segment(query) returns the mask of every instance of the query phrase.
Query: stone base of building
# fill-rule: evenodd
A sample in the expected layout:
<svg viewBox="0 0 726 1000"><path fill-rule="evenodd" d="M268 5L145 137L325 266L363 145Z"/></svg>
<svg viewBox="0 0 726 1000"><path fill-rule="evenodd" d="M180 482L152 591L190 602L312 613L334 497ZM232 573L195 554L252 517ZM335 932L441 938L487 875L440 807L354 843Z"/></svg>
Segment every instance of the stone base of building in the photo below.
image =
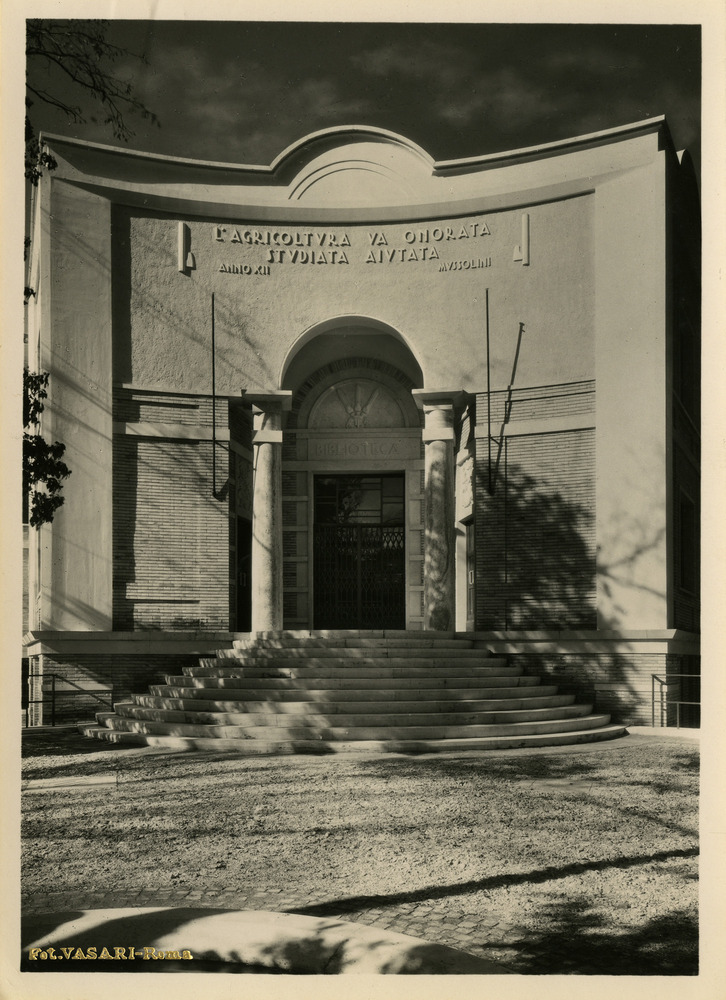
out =
<svg viewBox="0 0 726 1000"><path fill-rule="evenodd" d="M29 661L27 721L30 726L69 724L92 719L97 712L111 709L113 703L145 690L153 683L162 683L166 674L182 673L182 668L196 664L200 656L213 654L218 649L231 648L233 632L185 633L149 632L30 632L26 639L26 653Z"/></svg>
<svg viewBox="0 0 726 1000"><path fill-rule="evenodd" d="M509 662L523 665L525 673L545 677L556 683L562 692L574 693L581 699L594 701L596 710L611 714L613 720L630 725L683 726L698 727L700 719L700 647L698 635L680 630L636 630L626 633L603 631L496 631L470 633L480 646L497 655L507 655ZM698 702L676 708L676 702Z"/></svg>
<svg viewBox="0 0 726 1000"><path fill-rule="evenodd" d="M650 630L623 634L604 631L500 631L455 633L475 640L475 645L524 668L524 674L541 676L556 684L562 693L574 694L581 700L594 703L596 711L610 714L615 722L631 725L698 727L700 716L699 636L678 630ZM166 674L180 674L184 668L221 649L231 649L234 640L250 633L216 632L32 632L25 638L30 667L28 683L28 725L70 724L89 719L132 694L145 692L151 684L163 683Z"/></svg>

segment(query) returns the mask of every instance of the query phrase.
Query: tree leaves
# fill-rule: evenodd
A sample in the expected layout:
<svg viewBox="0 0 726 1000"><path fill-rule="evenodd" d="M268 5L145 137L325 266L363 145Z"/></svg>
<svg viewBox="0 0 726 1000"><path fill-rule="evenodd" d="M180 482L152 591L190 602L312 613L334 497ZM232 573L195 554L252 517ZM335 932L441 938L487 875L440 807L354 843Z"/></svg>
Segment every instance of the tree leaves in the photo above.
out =
<svg viewBox="0 0 726 1000"><path fill-rule="evenodd" d="M28 428L36 427L44 407L43 400L47 399L48 372L34 373L25 368L24 373L23 419L26 430L23 436L23 485L24 519L34 528L52 522L56 510L65 502L61 494L63 482L72 472L62 460L66 446L59 442L49 443L38 433L29 432Z"/></svg>

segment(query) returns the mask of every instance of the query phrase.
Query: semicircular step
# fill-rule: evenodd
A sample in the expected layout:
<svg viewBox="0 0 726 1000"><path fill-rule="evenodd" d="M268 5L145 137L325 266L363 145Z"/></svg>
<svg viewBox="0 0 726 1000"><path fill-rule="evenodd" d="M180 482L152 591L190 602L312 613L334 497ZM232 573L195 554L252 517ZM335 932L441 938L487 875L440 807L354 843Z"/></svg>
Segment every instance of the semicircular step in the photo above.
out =
<svg viewBox="0 0 726 1000"><path fill-rule="evenodd" d="M97 713L97 724L79 726L85 735L112 742L232 750L244 755L375 750L383 752L432 752L449 749L488 749L569 744L616 738L625 732L625 726L610 724L610 718L536 676L524 674L520 666L477 646L471 638L443 633L286 632L253 634L177 673L114 706L114 711Z"/></svg>

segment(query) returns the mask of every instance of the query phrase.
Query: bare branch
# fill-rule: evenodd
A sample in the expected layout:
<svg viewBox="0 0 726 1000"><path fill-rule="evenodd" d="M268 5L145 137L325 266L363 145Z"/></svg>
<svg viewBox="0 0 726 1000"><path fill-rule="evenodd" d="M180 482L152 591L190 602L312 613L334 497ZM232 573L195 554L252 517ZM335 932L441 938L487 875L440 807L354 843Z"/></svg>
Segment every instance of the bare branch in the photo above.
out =
<svg viewBox="0 0 726 1000"><path fill-rule="evenodd" d="M146 65L145 59L107 40L105 36L109 22L102 20L87 21L79 20L59 21L30 18L27 22L26 51L29 66L39 62L45 74L53 67L84 95L84 103L69 103L36 80L29 74L26 91L39 101L57 109L77 123L85 123L88 119L84 109L89 95L105 112L103 123L110 126L115 138L126 141L134 134L125 117L128 113L137 114L146 121L159 125L158 117L134 94L132 83L114 74L110 68L118 59L130 57ZM26 150L25 175L34 185L42 175L42 166L52 170L55 163L51 156L41 150L31 123L26 118ZM34 103L26 97L26 106Z"/></svg>
<svg viewBox="0 0 726 1000"><path fill-rule="evenodd" d="M58 108L65 113L72 116L75 121L82 122L83 120L80 108L68 106L65 103L42 91L39 91L29 85L28 84L27 89L39 98L50 105Z"/></svg>

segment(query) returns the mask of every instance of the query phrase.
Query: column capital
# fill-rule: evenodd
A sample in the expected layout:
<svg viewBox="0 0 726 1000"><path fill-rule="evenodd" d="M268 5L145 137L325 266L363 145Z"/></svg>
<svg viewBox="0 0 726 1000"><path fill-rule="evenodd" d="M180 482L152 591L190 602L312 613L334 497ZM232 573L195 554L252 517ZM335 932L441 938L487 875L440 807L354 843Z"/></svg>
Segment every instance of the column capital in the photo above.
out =
<svg viewBox="0 0 726 1000"><path fill-rule="evenodd" d="M269 444L283 444L282 417L283 412L291 408L292 393L288 391L253 394L248 395L247 399L252 403L253 425L252 445Z"/></svg>
<svg viewBox="0 0 726 1000"><path fill-rule="evenodd" d="M466 399L467 393L462 389L413 389L411 393L417 406L425 412L429 408L436 408L450 406L454 408L461 407Z"/></svg>
<svg viewBox="0 0 726 1000"><path fill-rule="evenodd" d="M454 418L457 408L460 407L466 395L463 390L413 390L412 394L417 404L423 411L425 424L422 434L422 438L425 443L455 439Z"/></svg>
<svg viewBox="0 0 726 1000"><path fill-rule="evenodd" d="M268 412L272 410L278 410L282 412L291 410L292 404L292 399L293 393L289 390L271 390L266 392L245 393L244 400L252 404L253 408L260 412Z"/></svg>

